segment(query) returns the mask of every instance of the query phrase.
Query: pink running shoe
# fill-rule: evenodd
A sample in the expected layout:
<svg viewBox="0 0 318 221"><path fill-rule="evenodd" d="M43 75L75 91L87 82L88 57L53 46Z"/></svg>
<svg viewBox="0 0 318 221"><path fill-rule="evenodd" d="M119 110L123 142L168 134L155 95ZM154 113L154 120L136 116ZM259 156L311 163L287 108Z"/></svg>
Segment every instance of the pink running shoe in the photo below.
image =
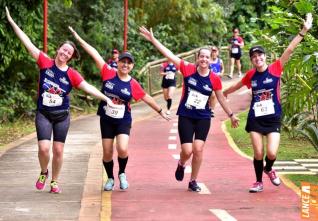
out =
<svg viewBox="0 0 318 221"><path fill-rule="evenodd" d="M51 181L50 185L51 187L50 193L54 193L57 194L61 193L61 190L58 186L58 185L57 181Z"/></svg>
<svg viewBox="0 0 318 221"><path fill-rule="evenodd" d="M36 183L36 185L35 185L38 190L43 190L45 186L46 179L48 178L48 169L47 172L44 174L41 173Z"/></svg>
<svg viewBox="0 0 318 221"><path fill-rule="evenodd" d="M250 193L255 193L264 191L263 190L263 182L256 182L254 183L253 184L253 185L249 190Z"/></svg>
<svg viewBox="0 0 318 221"><path fill-rule="evenodd" d="M276 175L276 171L273 169L270 171L268 171L264 170L264 173L267 174L271 181L273 185L278 186L281 184L280 178Z"/></svg>

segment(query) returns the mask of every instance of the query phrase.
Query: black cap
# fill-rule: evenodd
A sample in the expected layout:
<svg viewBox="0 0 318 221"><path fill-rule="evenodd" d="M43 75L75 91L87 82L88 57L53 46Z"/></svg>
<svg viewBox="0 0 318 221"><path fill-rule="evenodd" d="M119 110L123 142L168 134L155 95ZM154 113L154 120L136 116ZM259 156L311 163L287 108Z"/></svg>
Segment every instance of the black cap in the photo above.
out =
<svg viewBox="0 0 318 221"><path fill-rule="evenodd" d="M250 48L249 53L249 55L251 58L254 52L264 53L265 55L265 51L263 47L259 46L254 46Z"/></svg>
<svg viewBox="0 0 318 221"><path fill-rule="evenodd" d="M118 60L119 58L119 61L125 58L126 58L130 59L132 63L135 63L134 58L129 52L122 52L124 53L120 54Z"/></svg>

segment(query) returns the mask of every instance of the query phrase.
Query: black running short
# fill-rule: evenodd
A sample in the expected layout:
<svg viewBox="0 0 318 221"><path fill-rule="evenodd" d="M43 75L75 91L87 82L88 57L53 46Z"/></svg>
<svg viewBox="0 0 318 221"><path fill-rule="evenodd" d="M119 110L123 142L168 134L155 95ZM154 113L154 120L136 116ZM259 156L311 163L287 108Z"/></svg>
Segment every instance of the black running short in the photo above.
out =
<svg viewBox="0 0 318 221"><path fill-rule="evenodd" d="M211 120L212 119L195 119L187 117L179 116L178 127L179 136L181 144L186 143L191 143L193 142L193 138L199 140L205 141L207 137L210 128Z"/></svg>
<svg viewBox="0 0 318 221"><path fill-rule="evenodd" d="M117 135L121 134L125 134L130 135L131 125L131 123L123 123L117 124L107 121L108 120L104 118L100 118L100 123L101 135L103 139L114 139Z"/></svg>
<svg viewBox="0 0 318 221"><path fill-rule="evenodd" d="M231 53L230 56L230 57L235 59L236 60L240 60L240 59L242 55L241 53L237 53L235 54Z"/></svg>
<svg viewBox="0 0 318 221"><path fill-rule="evenodd" d="M56 117L56 114L51 115L47 112L43 113L37 110L36 114L35 123L38 141L43 140L51 140L52 133L53 131L53 141L57 141L59 142L66 143L65 142L70 124L70 115L68 111L66 115L63 115Z"/></svg>
<svg viewBox="0 0 318 221"><path fill-rule="evenodd" d="M277 132L280 133L281 125L281 119L276 117L272 118L248 118L247 121L245 129L247 132L251 132L252 131L260 133L264 135L266 135L273 132Z"/></svg>
<svg viewBox="0 0 318 221"><path fill-rule="evenodd" d="M176 80L174 79L167 79L164 77L163 76L161 87L163 88L176 87Z"/></svg>

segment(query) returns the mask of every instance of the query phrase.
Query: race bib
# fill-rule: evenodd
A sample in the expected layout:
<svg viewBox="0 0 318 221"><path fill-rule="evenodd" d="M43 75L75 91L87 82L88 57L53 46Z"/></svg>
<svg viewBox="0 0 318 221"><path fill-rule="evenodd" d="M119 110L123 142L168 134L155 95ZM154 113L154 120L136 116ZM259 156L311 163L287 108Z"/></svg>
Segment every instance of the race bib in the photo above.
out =
<svg viewBox="0 0 318 221"><path fill-rule="evenodd" d="M175 76L175 73L170 71L166 73L165 78L169 80L169 79L173 80Z"/></svg>
<svg viewBox="0 0 318 221"><path fill-rule="evenodd" d="M42 94L43 98L43 105L45 106L52 107L61 106L63 102L63 97L61 97L57 94L53 94L46 92L45 92Z"/></svg>
<svg viewBox="0 0 318 221"><path fill-rule="evenodd" d="M115 104L111 106L107 104L108 105L104 106L105 114L110 117L118 119L122 119L124 117L125 109L125 105L119 105Z"/></svg>
<svg viewBox="0 0 318 221"><path fill-rule="evenodd" d="M206 104L208 100L209 96L204 95L196 91L192 90L189 93L188 98L186 102L186 106L189 105L190 105L196 108L197 109L205 109Z"/></svg>
<svg viewBox="0 0 318 221"><path fill-rule="evenodd" d="M254 109L255 117L264 116L268 115L273 114L275 113L274 104L272 100L273 99L269 99L269 100L260 101L255 103L254 105Z"/></svg>
<svg viewBox="0 0 318 221"><path fill-rule="evenodd" d="M231 51L232 49L232 54L236 54L239 53L239 48L232 48Z"/></svg>

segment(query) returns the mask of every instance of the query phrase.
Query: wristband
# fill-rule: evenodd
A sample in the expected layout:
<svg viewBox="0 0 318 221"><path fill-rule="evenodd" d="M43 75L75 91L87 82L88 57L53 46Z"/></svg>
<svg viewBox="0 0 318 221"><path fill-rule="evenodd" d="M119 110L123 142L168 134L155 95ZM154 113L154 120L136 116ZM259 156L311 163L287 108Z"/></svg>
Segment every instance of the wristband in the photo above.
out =
<svg viewBox="0 0 318 221"><path fill-rule="evenodd" d="M159 108L161 109L158 111L159 115L162 111L162 108Z"/></svg>
<svg viewBox="0 0 318 221"><path fill-rule="evenodd" d="M229 116L230 119L234 114L233 113L233 112L227 116Z"/></svg>
<svg viewBox="0 0 318 221"><path fill-rule="evenodd" d="M299 32L298 35L304 38L305 36L305 35Z"/></svg>

